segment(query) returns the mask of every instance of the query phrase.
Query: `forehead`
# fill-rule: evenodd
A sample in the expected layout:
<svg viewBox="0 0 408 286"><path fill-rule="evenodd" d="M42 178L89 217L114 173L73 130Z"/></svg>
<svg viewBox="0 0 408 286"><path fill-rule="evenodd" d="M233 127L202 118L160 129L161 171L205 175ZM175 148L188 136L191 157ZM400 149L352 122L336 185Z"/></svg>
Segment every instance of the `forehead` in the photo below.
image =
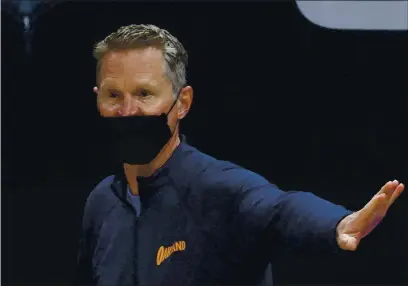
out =
<svg viewBox="0 0 408 286"><path fill-rule="evenodd" d="M153 47L144 48L122 51L112 51L107 53L102 60L100 72L100 77L101 83L107 84L112 83L117 84L118 82L132 84L143 83L148 83L156 85L163 83L165 81L164 72L164 60L163 53L160 49Z"/></svg>

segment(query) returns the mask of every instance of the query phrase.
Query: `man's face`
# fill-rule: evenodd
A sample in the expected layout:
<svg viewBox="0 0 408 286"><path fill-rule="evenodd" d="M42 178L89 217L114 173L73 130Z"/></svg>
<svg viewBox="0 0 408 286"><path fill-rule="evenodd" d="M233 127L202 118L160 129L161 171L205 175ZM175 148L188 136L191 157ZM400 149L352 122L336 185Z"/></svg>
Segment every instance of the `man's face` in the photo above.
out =
<svg viewBox="0 0 408 286"><path fill-rule="evenodd" d="M162 51L154 47L147 48L109 52L103 58L99 76L100 85L98 90L95 86L94 90L97 94L97 104L100 114L105 117L129 116L142 115L158 115L168 112L174 102L174 96L171 81L164 75L164 59ZM168 124L173 131L178 119L183 118L187 113L191 105L192 97L192 91L191 87L185 87L182 90L178 101L168 116Z"/></svg>

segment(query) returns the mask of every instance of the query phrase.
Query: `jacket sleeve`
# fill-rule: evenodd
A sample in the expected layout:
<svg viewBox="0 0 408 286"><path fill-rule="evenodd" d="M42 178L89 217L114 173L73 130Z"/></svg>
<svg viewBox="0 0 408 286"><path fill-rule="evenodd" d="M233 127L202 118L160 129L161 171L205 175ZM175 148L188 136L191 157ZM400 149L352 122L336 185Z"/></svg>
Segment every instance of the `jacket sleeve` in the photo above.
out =
<svg viewBox="0 0 408 286"><path fill-rule="evenodd" d="M242 194L243 195L239 205L242 220L244 221L245 228L253 233L257 232L265 236L266 241L279 238L277 241L283 242L283 247L294 248L301 248L305 250L312 250L335 251L339 249L336 239L336 231L338 223L346 216L352 213L352 212L339 205L334 204L307 192L285 192L273 185L265 181L263 184L245 189Z"/></svg>
<svg viewBox="0 0 408 286"><path fill-rule="evenodd" d="M93 279L92 268L93 239L94 241L92 223L91 219L89 201L88 201L85 207L79 244L79 248L77 256L77 261L74 280L74 285L79 286L83 286L96 285Z"/></svg>

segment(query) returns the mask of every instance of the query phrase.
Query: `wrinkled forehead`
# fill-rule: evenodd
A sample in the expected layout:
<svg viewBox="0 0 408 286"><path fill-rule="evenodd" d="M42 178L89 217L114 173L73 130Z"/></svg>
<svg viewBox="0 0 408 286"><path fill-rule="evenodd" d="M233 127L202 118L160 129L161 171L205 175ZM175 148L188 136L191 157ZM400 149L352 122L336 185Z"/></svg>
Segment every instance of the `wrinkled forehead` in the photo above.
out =
<svg viewBox="0 0 408 286"><path fill-rule="evenodd" d="M137 49L125 51L112 51L106 54L102 59L99 77L101 85L120 84L144 84L148 83L152 85L158 85L166 83L164 64L164 59L162 51L153 47L148 47L150 48Z"/></svg>

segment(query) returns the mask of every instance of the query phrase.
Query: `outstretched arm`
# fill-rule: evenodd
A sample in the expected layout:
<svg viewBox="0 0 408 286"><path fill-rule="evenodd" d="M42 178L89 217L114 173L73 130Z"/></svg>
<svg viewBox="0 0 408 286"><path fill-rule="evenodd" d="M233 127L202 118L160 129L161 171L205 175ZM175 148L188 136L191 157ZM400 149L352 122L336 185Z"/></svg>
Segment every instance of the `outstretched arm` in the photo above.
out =
<svg viewBox="0 0 408 286"><path fill-rule="evenodd" d="M348 210L341 206L334 204L307 192L284 192L256 176L246 181L246 188L240 201L240 216L246 230L250 232L270 236L270 241L278 235L286 246L311 250L336 250L341 249L354 251L362 237L368 234L384 216L388 208L403 191L404 186L395 181L387 183L381 190L362 210L355 212Z"/></svg>
<svg viewBox="0 0 408 286"><path fill-rule="evenodd" d="M323 250L330 251L339 249L336 243L336 228L342 219L353 213L339 205L334 204L308 192L284 192L275 186L268 183L267 184L255 186L246 190L240 204L241 219L246 232L263 236L265 243L273 242L280 242L284 245L269 245L276 249L281 249L281 247L309 250Z"/></svg>

